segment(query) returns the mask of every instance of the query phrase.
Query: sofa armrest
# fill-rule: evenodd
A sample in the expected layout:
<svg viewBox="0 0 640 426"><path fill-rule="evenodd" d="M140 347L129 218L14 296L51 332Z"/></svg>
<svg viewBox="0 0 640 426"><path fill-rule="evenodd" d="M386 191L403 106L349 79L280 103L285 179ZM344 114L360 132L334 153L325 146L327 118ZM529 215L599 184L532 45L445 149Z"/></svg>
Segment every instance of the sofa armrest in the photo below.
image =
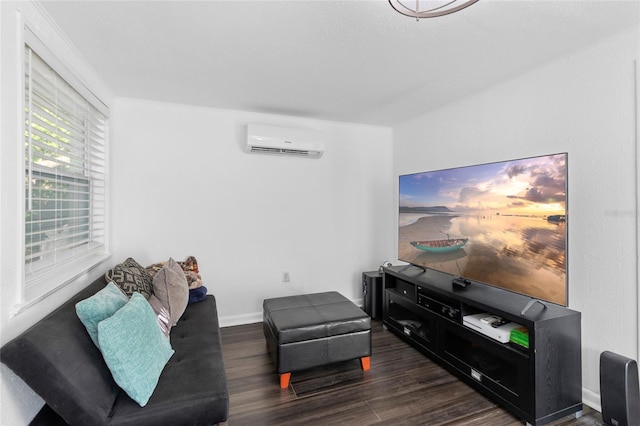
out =
<svg viewBox="0 0 640 426"><path fill-rule="evenodd" d="M93 294L106 284L102 278L93 283L35 325L0 348L0 360L21 378L61 416L68 422L72 419L88 424L107 417L120 390L113 378L100 353L77 316L75 310L75 303Z"/></svg>
<svg viewBox="0 0 640 426"><path fill-rule="evenodd" d="M46 404L69 424L106 425L210 425L227 421L229 404L216 302L211 294L202 301L188 306L178 323L171 331L171 343L175 353L164 368L155 391L145 407L141 407L117 386L100 352L93 342L75 312L75 304L97 292L106 285L104 278L100 278L32 327L0 348L0 359L44 400Z"/></svg>

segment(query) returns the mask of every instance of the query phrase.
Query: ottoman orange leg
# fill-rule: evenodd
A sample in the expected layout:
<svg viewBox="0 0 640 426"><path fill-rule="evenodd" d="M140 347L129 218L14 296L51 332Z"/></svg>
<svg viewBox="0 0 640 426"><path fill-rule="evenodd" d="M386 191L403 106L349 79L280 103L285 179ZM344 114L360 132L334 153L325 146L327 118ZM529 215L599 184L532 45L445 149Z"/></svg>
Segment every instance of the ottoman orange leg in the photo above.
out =
<svg viewBox="0 0 640 426"><path fill-rule="evenodd" d="M288 373L284 373L280 374L280 388L284 389L288 387L289 385L291 373L289 371Z"/></svg>
<svg viewBox="0 0 640 426"><path fill-rule="evenodd" d="M361 357L360 359L362 370L367 371L370 369L370 357Z"/></svg>

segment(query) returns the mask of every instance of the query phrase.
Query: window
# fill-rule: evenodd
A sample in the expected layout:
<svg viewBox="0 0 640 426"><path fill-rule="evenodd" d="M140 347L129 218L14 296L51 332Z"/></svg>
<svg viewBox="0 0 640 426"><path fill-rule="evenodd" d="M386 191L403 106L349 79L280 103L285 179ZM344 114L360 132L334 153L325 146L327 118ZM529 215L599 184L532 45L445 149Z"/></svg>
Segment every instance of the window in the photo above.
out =
<svg viewBox="0 0 640 426"><path fill-rule="evenodd" d="M29 46L25 44L25 101L24 105L25 129L25 244L24 249L25 283L23 298L25 303L38 298L61 285L75 276L64 277L59 270L83 272L82 265L89 265L97 256L105 253L106 195L106 161L107 117L93 105L52 68Z"/></svg>

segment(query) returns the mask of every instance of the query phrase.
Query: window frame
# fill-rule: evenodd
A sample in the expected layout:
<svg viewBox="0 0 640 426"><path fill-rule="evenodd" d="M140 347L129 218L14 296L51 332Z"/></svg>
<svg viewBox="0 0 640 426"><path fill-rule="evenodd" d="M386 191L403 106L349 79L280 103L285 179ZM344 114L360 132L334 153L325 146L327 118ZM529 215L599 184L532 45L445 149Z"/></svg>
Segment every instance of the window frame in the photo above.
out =
<svg viewBox="0 0 640 426"><path fill-rule="evenodd" d="M109 197L109 162L108 158L109 144L109 108L80 78L81 73L74 72L61 61L58 57L31 29L28 22L23 22L21 43L21 62L20 71L21 93L19 106L21 121L19 144L22 154L22 169L21 191L20 238L19 255L21 260L22 278L20 289L20 299L13 314L17 314L40 301L86 274L109 258L109 211L108 207ZM103 188L98 200L103 217L103 229L102 242L97 250L87 252L34 274L29 274L26 259L27 194L26 185L28 162L25 146L27 135L27 109L25 65L27 47L35 53L85 100L104 116L104 134L102 145L104 149L102 162ZM84 146L89 143L85 137ZM89 207L93 216L93 208Z"/></svg>

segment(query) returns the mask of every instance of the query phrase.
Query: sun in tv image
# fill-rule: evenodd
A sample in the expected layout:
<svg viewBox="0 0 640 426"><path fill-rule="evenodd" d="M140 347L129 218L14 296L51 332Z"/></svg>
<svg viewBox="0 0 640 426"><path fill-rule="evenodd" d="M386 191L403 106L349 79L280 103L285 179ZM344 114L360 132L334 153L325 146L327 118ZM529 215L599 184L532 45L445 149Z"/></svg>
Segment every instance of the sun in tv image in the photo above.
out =
<svg viewBox="0 0 640 426"><path fill-rule="evenodd" d="M567 305L566 257L567 243L567 153L562 153L536 157L399 176L399 226L398 259L409 263L463 277L562 305Z"/></svg>

